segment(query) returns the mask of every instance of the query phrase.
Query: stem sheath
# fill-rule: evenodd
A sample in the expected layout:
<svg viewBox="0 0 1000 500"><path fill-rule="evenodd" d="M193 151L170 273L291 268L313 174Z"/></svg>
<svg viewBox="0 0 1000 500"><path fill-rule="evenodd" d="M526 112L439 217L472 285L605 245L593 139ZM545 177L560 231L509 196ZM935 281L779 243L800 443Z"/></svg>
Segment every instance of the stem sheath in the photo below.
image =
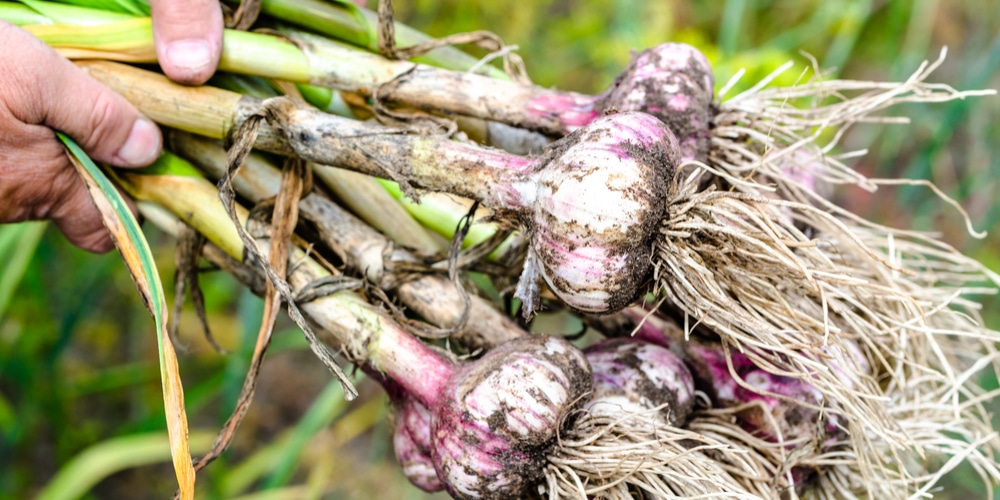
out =
<svg viewBox="0 0 1000 500"><path fill-rule="evenodd" d="M351 361L357 363L366 362L391 377L429 406L436 401L441 388L454 369L450 362L430 349L360 297L349 291L341 291L301 304L302 310L345 351ZM121 172L124 187L135 199L156 202L183 220L204 221L222 221L229 219L218 199L218 192L215 186L203 178L189 176L149 175ZM290 257L290 272L288 281L293 290L299 290L320 279L331 275L327 270L296 248ZM213 224L197 224L196 228L217 246L239 262L243 262L244 256L239 238L234 229L224 230ZM269 245L259 241L258 246L265 252Z"/></svg>

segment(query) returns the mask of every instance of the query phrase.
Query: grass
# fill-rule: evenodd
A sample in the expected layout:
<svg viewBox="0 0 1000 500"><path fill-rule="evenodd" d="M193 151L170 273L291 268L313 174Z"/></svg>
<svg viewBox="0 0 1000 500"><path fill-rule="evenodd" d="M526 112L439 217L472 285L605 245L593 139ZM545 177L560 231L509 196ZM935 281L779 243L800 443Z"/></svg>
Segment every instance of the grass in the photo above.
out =
<svg viewBox="0 0 1000 500"><path fill-rule="evenodd" d="M839 76L866 79L900 79L947 43L951 57L935 79L962 88L1000 88L1000 13L989 0L906 0L827 2L816 0L729 0L725 2L640 2L636 0L555 0L475 3L456 0L415 0L396 4L398 18L433 35L487 28L519 47L531 75L539 84L586 92L600 92L628 60L630 50L669 40L687 41L701 47L714 63L720 85L740 68L747 68L746 85L790 59L805 64L799 50L813 54L824 67L837 67ZM64 474L91 450L165 433L155 346L148 317L116 255L93 256L70 247L57 232L41 224L0 226L0 456L0 496L35 496L58 474ZM265 362L259 394L231 450L199 476L198 491L203 498L297 498L323 491L329 498L424 498L423 494L408 485L393 463L381 396L369 385L361 384L361 401L345 406L297 334L284 327ZM911 126L857 128L847 143L872 150L856 167L869 175L927 177L964 203L978 229L994 229L1000 219L995 193L1000 192L1000 98L898 109L914 119ZM262 304L221 273L209 273L203 280L214 335L232 354L219 356L203 341L189 309L180 330L187 349L179 353L191 428L198 432L215 430L229 414L241 384ZM887 188L874 195L844 192L842 201L864 215L897 224L941 231L945 238L1000 272L1000 230L979 241L966 236L957 215L921 188ZM168 496L174 486L168 459L106 476L89 471L97 481L85 498ZM149 235L164 281L171 282L173 258L170 239L151 230ZM982 496L982 490L963 490L964 477L957 474L944 497ZM989 323L1000 328L996 300L988 301Z"/></svg>

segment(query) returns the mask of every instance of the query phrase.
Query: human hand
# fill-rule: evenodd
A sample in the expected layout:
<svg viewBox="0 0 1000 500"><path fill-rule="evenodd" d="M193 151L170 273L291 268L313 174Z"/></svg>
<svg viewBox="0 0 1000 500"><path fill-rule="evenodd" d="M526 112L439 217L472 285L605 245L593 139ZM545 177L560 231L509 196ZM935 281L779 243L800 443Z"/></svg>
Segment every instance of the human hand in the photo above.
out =
<svg viewBox="0 0 1000 500"><path fill-rule="evenodd" d="M143 117L123 98L102 85L29 33L7 23L0 22L0 75L0 156L0 223L50 218L74 245L89 251L104 252L112 248L111 240L84 186L53 130L62 131L75 140L95 160L121 167L135 167L147 165L159 155L162 141L159 130L153 122Z"/></svg>
<svg viewBox="0 0 1000 500"><path fill-rule="evenodd" d="M141 115L123 98L101 85L43 43L19 28L0 21L0 47L6 47L0 55L0 90L0 223L50 218L74 245L92 252L106 252L112 248L112 242L82 182L52 130L62 131L75 140L95 160L120 167L138 167L150 164L160 153L162 139L156 125ZM222 17L218 0L151 0L155 42L162 69L171 79L188 84L202 84L214 73L222 48Z"/></svg>

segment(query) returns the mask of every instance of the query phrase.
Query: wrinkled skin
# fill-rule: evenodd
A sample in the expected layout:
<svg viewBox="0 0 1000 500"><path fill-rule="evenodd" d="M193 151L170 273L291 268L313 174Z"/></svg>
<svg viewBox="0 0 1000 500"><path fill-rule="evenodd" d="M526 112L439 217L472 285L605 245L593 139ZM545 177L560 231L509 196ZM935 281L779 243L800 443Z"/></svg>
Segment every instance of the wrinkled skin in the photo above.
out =
<svg viewBox="0 0 1000 500"><path fill-rule="evenodd" d="M95 160L119 167L138 167L148 165L159 155L162 141L158 128L125 100L101 85L43 43L20 28L0 22L0 116L0 223L28 220L51 219L74 245L97 253L110 250L112 243L97 211L53 130L62 131L77 142ZM222 17L218 3L213 0L153 0L151 4L154 36L164 72L181 83L201 84L213 74L221 53Z"/></svg>

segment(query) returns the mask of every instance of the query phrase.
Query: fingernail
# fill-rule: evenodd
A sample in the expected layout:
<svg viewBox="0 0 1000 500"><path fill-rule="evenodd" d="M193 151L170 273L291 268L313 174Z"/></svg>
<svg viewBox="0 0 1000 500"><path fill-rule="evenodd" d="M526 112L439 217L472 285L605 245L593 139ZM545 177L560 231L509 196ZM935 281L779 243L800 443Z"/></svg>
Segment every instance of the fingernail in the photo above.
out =
<svg viewBox="0 0 1000 500"><path fill-rule="evenodd" d="M125 143L116 153L116 157L126 166L142 166L147 165L157 158L161 149L161 137L159 129L155 124L146 118L140 117L135 122Z"/></svg>
<svg viewBox="0 0 1000 500"><path fill-rule="evenodd" d="M164 55L169 63L177 67L189 69L199 69L210 64L212 59L212 51L207 41L200 39L183 39L172 42L167 45Z"/></svg>

